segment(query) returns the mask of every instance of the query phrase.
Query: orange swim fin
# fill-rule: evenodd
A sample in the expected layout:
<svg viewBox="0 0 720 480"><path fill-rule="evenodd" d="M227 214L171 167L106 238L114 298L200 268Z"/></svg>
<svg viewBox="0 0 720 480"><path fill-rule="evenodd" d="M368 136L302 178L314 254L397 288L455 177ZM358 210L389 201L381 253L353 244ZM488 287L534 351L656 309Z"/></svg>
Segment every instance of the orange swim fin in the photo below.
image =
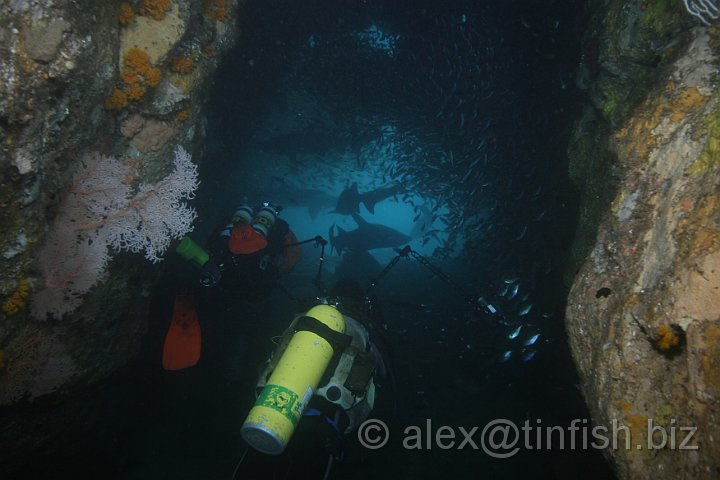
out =
<svg viewBox="0 0 720 480"><path fill-rule="evenodd" d="M163 350L162 365L165 370L180 370L194 366L199 360L201 352L201 331L195 306L194 298L189 294L182 294L178 293L175 299L173 315L165 340Z"/></svg>

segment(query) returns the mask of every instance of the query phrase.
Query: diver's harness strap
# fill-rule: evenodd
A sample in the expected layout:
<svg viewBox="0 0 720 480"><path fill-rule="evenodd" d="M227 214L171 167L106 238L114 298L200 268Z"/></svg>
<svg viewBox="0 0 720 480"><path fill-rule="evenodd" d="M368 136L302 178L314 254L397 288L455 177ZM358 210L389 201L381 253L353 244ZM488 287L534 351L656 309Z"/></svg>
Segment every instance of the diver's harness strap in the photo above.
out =
<svg viewBox="0 0 720 480"><path fill-rule="evenodd" d="M397 256L391 260L388 264L371 282L368 292L377 285L377 283L385 277L401 258L411 256L434 274L438 278L446 283L475 308L482 311L486 314L493 315L498 312L496 308L485 300L482 296L470 294L465 289L446 274L434 265L426 258L415 251L408 245L399 251L396 248Z"/></svg>
<svg viewBox="0 0 720 480"><path fill-rule="evenodd" d="M313 317L303 316L297 319L295 327L295 332L300 331L308 331L316 334L327 341L332 346L335 353L341 352L350 345L353 339L352 336L343 334L333 330L328 326Z"/></svg>

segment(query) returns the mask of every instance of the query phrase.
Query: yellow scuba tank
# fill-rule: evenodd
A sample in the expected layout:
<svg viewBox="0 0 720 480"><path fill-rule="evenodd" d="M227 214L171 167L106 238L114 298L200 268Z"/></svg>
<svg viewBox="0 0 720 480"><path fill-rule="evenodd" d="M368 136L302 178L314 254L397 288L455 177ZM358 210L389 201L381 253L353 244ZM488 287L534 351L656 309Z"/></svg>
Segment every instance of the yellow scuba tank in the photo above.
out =
<svg viewBox="0 0 720 480"><path fill-rule="evenodd" d="M332 344L321 335L312 331L301 329L295 332L266 384L241 428L241 435L250 446L264 453L277 455L283 452L332 358L334 351ZM317 320L316 324L330 334L344 334L345 330L344 316L334 307L327 305L318 305L308 310L306 317Z"/></svg>

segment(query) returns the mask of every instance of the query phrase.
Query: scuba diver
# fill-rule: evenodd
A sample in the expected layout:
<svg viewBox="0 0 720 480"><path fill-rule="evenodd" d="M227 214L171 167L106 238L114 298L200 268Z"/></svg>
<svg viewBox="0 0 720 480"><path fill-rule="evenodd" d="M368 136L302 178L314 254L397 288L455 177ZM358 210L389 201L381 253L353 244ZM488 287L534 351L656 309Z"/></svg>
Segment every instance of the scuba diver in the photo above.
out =
<svg viewBox="0 0 720 480"><path fill-rule="evenodd" d="M218 227L219 233L212 238L208 246L209 258L202 267L200 274L200 284L206 287L216 287L223 277L228 278L235 287L239 288L246 297L258 295L269 291L280 275L289 272L300 259L301 251L296 237L286 222L278 217L282 207L266 202L261 207L255 208L245 205L238 208L228 224Z"/></svg>
<svg viewBox="0 0 720 480"><path fill-rule="evenodd" d="M359 456L352 453L347 438L366 420L371 412L385 409L394 396L386 391L392 383L392 376L381 353L383 322L378 302L365 297L361 286L353 280L343 279L335 285L321 304L313 306L304 314L297 315L280 338L257 381L256 401L241 429L241 435L248 445L236 468L233 479L259 479L268 480L294 477L328 479L334 467L351 468Z"/></svg>
<svg viewBox="0 0 720 480"><path fill-rule="evenodd" d="M177 253L200 269L200 285L204 287L222 287L211 292L224 300L237 299L255 301L269 295L280 275L291 270L299 260L301 255L300 244L287 223L277 217L282 207L266 202L256 208L245 205L238 208L228 223L218 227L208 243L207 248L203 249L187 236L183 237L176 249ZM197 288L189 288L185 286L176 294L172 318L163 346L163 369L168 370L180 370L194 366L200 358L202 336L196 309Z"/></svg>

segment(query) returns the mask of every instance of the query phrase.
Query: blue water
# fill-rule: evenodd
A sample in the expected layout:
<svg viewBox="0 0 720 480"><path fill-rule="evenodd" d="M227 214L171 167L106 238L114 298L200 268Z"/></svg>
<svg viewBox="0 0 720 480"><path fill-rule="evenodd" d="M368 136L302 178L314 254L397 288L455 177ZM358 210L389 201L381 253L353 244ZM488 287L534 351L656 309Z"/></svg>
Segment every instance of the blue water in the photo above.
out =
<svg viewBox="0 0 720 480"><path fill-rule="evenodd" d="M565 291L563 273L575 225L576 195L567 179L564 146L574 116L573 69L578 57L577 26L582 11L574 2L455 2L452 7L428 2L396 4L369 1L358 4L321 2L281 11L261 5L245 22L236 61L228 60L219 74L209 132L213 163L204 167L211 197L200 201L206 213L227 215L242 200L256 203L282 196L286 190L309 189L336 198L353 182L361 193L398 184L406 190L377 204L374 214L360 204L359 213L365 221L385 225L414 238L409 245L457 283L450 286L414 260L405 258L371 291L385 303L397 389L379 393L392 396L399 409L391 420L395 429L421 424L479 427L499 418L566 426L575 418L588 418L562 328ZM504 478L613 478L598 450L523 449L511 459L499 460L476 451L406 450L396 441L381 451L364 451L349 437L350 460L337 468L337 478L436 478L440 476ZM313 218L301 200L287 204L281 214L301 240L359 228L350 216L333 213L332 201ZM325 255L322 279L328 284L350 271L363 286L398 253L391 247L369 251L377 264L372 271L354 265L343 269L343 256ZM293 295L313 295L319 248L306 245L296 271L280 281ZM299 131L319 138L291 155L268 148L267 144ZM497 313L489 315L466 303L463 294L481 295Z"/></svg>

